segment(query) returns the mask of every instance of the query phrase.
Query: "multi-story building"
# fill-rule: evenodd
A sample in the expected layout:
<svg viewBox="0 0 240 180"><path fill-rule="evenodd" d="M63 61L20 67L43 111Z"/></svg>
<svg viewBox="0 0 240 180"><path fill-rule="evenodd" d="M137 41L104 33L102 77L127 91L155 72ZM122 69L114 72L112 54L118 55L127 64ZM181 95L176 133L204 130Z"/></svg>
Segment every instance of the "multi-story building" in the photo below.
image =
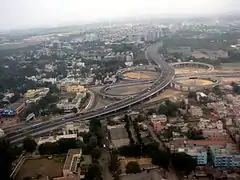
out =
<svg viewBox="0 0 240 180"><path fill-rule="evenodd" d="M82 101L82 99L86 97L86 92L82 93L77 93L76 97L71 101L68 100L70 99L65 99L60 101L57 105L58 108L63 109L64 109L65 112L71 112L74 108L78 109Z"/></svg>
<svg viewBox="0 0 240 180"><path fill-rule="evenodd" d="M63 134L69 134L76 133L85 132L89 132L89 128L86 124L82 123L80 123L68 122L63 129Z"/></svg>
<svg viewBox="0 0 240 180"><path fill-rule="evenodd" d="M190 146L188 147L180 148L179 147L178 152L184 152L189 155L193 157L195 159L196 159L198 165L206 165L207 163L207 148L203 146Z"/></svg>
<svg viewBox="0 0 240 180"><path fill-rule="evenodd" d="M49 92L49 88L41 88L39 89L32 89L27 91L24 95L25 98L28 99L35 98L37 96L44 96Z"/></svg>
<svg viewBox="0 0 240 180"><path fill-rule="evenodd" d="M17 113L15 114L18 115L22 113L26 108L26 104L24 100L22 99L18 101L9 105L6 109L13 110Z"/></svg>
<svg viewBox="0 0 240 180"><path fill-rule="evenodd" d="M215 167L240 167L240 153L237 152L236 146L235 144L227 143L226 145L222 146L210 146L211 156L212 154L213 163Z"/></svg>
<svg viewBox="0 0 240 180"><path fill-rule="evenodd" d="M160 28L156 28L158 29L154 29L149 31L145 34L144 39L147 43L148 42L159 40L162 36L162 32Z"/></svg>
<svg viewBox="0 0 240 180"><path fill-rule="evenodd" d="M153 114L151 118L151 122L153 126L153 129L157 132L161 131L163 127L162 124L165 123L166 123L167 119L166 115L159 115Z"/></svg>
<svg viewBox="0 0 240 180"><path fill-rule="evenodd" d="M78 177L78 163L80 163L80 158L82 155L82 150L80 149L70 149L68 152L63 168L63 177Z"/></svg>
<svg viewBox="0 0 240 180"><path fill-rule="evenodd" d="M87 90L84 86L78 85L70 85L66 87L66 91L69 92L80 93L87 92Z"/></svg>
<svg viewBox="0 0 240 180"><path fill-rule="evenodd" d="M37 143L38 145L38 146L45 143L49 142L53 143L61 139L77 139L77 134L66 134L66 135L50 136L44 137L40 137L40 138Z"/></svg>
<svg viewBox="0 0 240 180"><path fill-rule="evenodd" d="M189 110L192 116L200 117L203 116L203 112L201 108L196 106L191 106Z"/></svg>
<svg viewBox="0 0 240 180"><path fill-rule="evenodd" d="M48 88L39 88L41 89L36 89L28 90L24 95L25 100L26 98L26 102L27 104L31 103L35 103L42 99L42 98L46 96L50 89Z"/></svg>

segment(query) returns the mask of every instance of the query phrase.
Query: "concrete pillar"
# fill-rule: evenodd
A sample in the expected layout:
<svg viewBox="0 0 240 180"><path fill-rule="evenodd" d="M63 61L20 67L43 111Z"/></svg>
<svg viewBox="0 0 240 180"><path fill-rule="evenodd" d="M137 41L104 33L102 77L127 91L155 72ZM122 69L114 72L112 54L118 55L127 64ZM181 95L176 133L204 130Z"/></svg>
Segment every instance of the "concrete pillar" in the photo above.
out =
<svg viewBox="0 0 240 180"><path fill-rule="evenodd" d="M183 90L183 86L180 86L180 90L182 91Z"/></svg>

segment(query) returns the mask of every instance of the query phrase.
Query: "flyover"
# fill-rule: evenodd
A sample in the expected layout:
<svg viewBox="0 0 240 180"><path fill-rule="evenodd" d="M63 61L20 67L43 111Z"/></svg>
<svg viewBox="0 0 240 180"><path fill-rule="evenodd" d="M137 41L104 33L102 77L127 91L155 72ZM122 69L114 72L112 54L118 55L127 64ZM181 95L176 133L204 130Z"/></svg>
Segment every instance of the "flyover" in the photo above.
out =
<svg viewBox="0 0 240 180"><path fill-rule="evenodd" d="M158 43L146 49L147 50L148 58L155 63L158 68L161 69L161 74L154 82L148 91L139 95L140 96L134 96L130 98L121 100L106 107L101 108L91 111L87 112L83 115L79 114L74 115L66 119L55 119L41 123L40 125L33 125L27 128L23 131L20 130L18 134L13 136L8 139L15 144L20 143L25 136L30 135L41 135L41 131L45 133L50 131L55 128L64 124L62 123L78 120L82 121L100 117L113 113L115 113L120 110L123 110L130 107L135 104L140 103L156 95L161 92L164 88L168 86L174 78L174 69L168 63L163 60L163 56L159 55L158 50L162 43Z"/></svg>
<svg viewBox="0 0 240 180"><path fill-rule="evenodd" d="M144 81L138 82L124 83L112 85L108 85L104 87L100 90L99 95L103 97L103 98L107 98L116 100L117 99L122 99L127 97L125 96L131 96L139 94L139 93L134 92L130 94L126 95L121 94L117 94L109 93L108 91L114 88L127 87L138 85L147 84L152 85L150 84L155 82L152 80L148 80ZM140 93L145 92L147 91L145 90L149 88L146 88Z"/></svg>

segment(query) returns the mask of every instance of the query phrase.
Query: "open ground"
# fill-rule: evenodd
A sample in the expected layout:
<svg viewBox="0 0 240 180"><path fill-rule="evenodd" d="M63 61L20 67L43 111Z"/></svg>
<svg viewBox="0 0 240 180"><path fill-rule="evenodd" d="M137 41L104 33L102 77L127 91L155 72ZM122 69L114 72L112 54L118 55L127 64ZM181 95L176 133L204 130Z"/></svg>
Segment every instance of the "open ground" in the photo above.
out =
<svg viewBox="0 0 240 180"><path fill-rule="evenodd" d="M149 71L136 71L132 72L127 72L122 75L130 79L155 79L158 75L160 73Z"/></svg>
<svg viewBox="0 0 240 180"><path fill-rule="evenodd" d="M35 178L39 175L41 175L45 177L48 176L51 178L54 177L61 177L62 175L62 173L63 163L59 161L59 162L54 160L50 160L46 158L44 158L40 159L26 160L26 161L21 168L15 179L17 180L21 180L25 178L26 177L35 177Z"/></svg>

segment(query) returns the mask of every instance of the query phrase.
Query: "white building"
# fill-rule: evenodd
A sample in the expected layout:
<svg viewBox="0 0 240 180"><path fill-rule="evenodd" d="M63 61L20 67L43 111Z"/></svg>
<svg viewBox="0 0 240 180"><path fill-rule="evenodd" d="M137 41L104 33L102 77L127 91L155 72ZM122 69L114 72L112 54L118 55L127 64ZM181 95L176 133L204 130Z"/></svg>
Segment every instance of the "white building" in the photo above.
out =
<svg viewBox="0 0 240 180"><path fill-rule="evenodd" d="M196 116L199 117L203 116L203 112L201 108L200 107L192 106L191 106L189 110L192 116Z"/></svg>
<svg viewBox="0 0 240 180"><path fill-rule="evenodd" d="M86 124L82 123L68 122L63 129L63 133L66 134L78 133L83 132L87 132L85 133L89 132L89 128Z"/></svg>
<svg viewBox="0 0 240 180"><path fill-rule="evenodd" d="M0 138L3 137L5 136L3 135L5 135L3 130L1 128L0 130Z"/></svg>
<svg viewBox="0 0 240 180"><path fill-rule="evenodd" d="M70 112L75 108L77 108L78 109L81 103L83 98L86 97L86 92L82 92L84 93L77 93L76 97L75 97L70 103L68 99L61 100L57 105L58 108L63 109L64 109L65 112Z"/></svg>
<svg viewBox="0 0 240 180"><path fill-rule="evenodd" d="M40 138L37 143L38 146L45 143L49 142L53 143L61 139L77 139L77 134L68 134L66 135L50 136L44 137L40 137Z"/></svg>
<svg viewBox="0 0 240 180"><path fill-rule="evenodd" d="M48 82L54 84L58 83L57 82L57 79L55 78L43 78L39 81L41 82L45 83L43 82Z"/></svg>

